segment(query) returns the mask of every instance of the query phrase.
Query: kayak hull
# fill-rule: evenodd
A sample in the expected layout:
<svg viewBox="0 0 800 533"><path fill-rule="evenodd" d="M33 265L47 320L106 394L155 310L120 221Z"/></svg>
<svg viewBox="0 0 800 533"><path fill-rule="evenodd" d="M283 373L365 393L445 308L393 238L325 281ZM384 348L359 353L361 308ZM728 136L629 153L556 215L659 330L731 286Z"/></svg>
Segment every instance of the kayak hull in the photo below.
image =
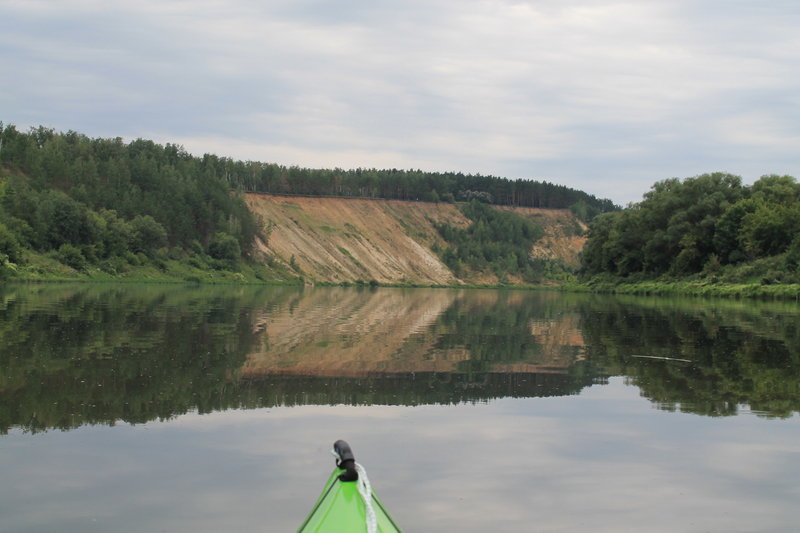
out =
<svg viewBox="0 0 800 533"><path fill-rule="evenodd" d="M354 481L340 481L339 476L346 471L339 468L335 468L325 485L320 496L305 521L299 529L297 533L311 533L356 532L367 531L366 521L367 517L366 506L358 490L358 483ZM372 505L377 521L377 532L384 533L391 533L400 531L373 490L372 497Z"/></svg>

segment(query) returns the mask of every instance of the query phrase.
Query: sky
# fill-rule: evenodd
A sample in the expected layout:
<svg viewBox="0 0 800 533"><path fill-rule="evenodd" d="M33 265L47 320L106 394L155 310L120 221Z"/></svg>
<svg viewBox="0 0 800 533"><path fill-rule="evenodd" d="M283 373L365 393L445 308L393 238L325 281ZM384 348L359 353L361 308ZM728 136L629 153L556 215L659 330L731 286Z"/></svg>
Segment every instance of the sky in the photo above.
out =
<svg viewBox="0 0 800 533"><path fill-rule="evenodd" d="M74 130L91 137L141 138L183 145L187 152L316 168L399 168L486 174L558 183L624 204L639 201L656 181L718 171L738 174L748 184L766 174L788 174L800 178L800 2L789 0L537 0L518 1L432 0L136 0L0 0L0 120L22 130L41 125L61 131Z"/></svg>

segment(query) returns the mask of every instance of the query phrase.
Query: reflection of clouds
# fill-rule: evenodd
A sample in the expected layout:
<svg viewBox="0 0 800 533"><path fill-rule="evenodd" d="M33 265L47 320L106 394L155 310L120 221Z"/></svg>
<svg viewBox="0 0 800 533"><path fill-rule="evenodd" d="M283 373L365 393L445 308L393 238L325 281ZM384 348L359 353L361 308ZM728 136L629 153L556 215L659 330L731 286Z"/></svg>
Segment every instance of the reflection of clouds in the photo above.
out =
<svg viewBox="0 0 800 533"><path fill-rule="evenodd" d="M0 462L5 481L0 486L0 515L15 517L10 530L23 530L27 520L38 520L42 530L65 521L64 531L91 531L91 518L99 519L97 530L292 531L303 520L334 463L328 449L338 437L349 440L380 496L406 531L607 531L612 532L739 531L787 531L796 521L797 489L790 486L800 476L800 423L797 419L770 421L747 415L718 419L658 411L620 378L612 378L609 385L587 388L579 397L508 399L473 405L405 407L308 406L182 415L168 422L110 428L84 428L73 432L6 436Z"/></svg>
<svg viewBox="0 0 800 533"><path fill-rule="evenodd" d="M739 433L730 432L729 441L722 441L709 447L708 456L708 466L721 474L742 483L751 482L761 482L774 479L776 484L785 474L786 463L800 463L800 447L789 440L784 440L783 435L759 432L748 435L744 440ZM792 484L795 493L800 495L800 488ZM800 467L795 469L800 473Z"/></svg>

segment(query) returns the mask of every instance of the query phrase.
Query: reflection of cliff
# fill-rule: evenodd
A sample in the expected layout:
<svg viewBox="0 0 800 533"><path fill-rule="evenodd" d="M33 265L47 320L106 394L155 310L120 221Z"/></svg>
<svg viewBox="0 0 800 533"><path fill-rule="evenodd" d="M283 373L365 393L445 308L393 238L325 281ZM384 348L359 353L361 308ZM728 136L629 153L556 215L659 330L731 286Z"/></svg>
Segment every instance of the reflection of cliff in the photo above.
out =
<svg viewBox="0 0 800 533"><path fill-rule="evenodd" d="M575 314L561 315L558 319L536 320L531 321L530 328L532 341L541 348L535 363L538 372L548 371L562 372L576 363L585 359L584 350L585 344L579 325L579 316ZM496 370L503 371L520 372L533 371L526 368L532 366L531 363L517 364L499 366Z"/></svg>
<svg viewBox="0 0 800 533"><path fill-rule="evenodd" d="M241 378L252 379L268 376L366 377L372 375L417 372L563 373L583 357L583 342L576 315L567 313L543 317L543 307L549 296L489 291L427 290L401 290L357 291L350 289L326 289L321 291L307 290L289 305L259 318L258 329L264 337L260 349L249 355L239 374Z"/></svg>
<svg viewBox="0 0 800 533"><path fill-rule="evenodd" d="M352 377L365 376L372 372L448 371L453 369L453 360L446 356L415 357L431 351L433 339L425 332L459 295L459 291L445 290L408 291L404 290L358 291L350 289L306 290L292 307L280 310L278 314L260 318L259 322L264 331L265 339L259 351L249 354L240 375L245 378L269 375L302 375ZM415 348L409 351L409 342Z"/></svg>

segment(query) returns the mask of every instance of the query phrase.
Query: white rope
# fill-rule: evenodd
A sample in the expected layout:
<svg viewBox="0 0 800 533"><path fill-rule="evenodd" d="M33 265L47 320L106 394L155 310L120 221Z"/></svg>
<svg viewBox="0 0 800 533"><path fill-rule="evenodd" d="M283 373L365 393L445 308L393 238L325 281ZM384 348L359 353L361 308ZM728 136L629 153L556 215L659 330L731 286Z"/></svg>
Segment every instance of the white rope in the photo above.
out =
<svg viewBox="0 0 800 533"><path fill-rule="evenodd" d="M368 533L377 533L377 518L372 503L372 489L365 470L363 466L358 463L355 463L356 470L358 474L358 490L365 504L366 510L366 525Z"/></svg>
<svg viewBox="0 0 800 533"><path fill-rule="evenodd" d="M356 471L358 475L358 491L365 505L366 511L366 523L367 533L377 533L377 518L372 503L372 489L366 471L362 465L354 461ZM334 448L331 452L337 460L337 465L341 458Z"/></svg>

